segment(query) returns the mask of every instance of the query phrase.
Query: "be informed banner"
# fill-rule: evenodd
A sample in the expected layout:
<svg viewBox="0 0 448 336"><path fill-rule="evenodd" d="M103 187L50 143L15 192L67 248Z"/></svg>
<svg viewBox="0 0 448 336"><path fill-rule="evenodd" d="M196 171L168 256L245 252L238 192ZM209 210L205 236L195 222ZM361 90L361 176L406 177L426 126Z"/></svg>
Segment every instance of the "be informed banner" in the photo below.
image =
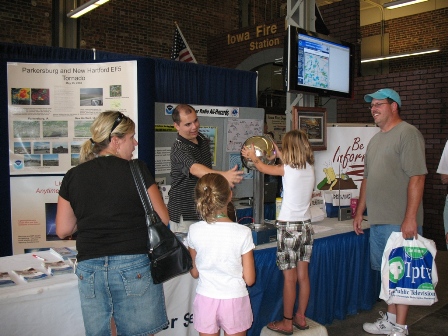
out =
<svg viewBox="0 0 448 336"><path fill-rule="evenodd" d="M334 206L350 206L350 199L359 197L359 191L363 177L365 153L368 144L371 138L379 131L379 127L369 126L364 126L360 127L354 126L329 126L327 129L327 151L314 151L315 159L315 165L316 183L315 190L320 192L326 203L330 203Z"/></svg>

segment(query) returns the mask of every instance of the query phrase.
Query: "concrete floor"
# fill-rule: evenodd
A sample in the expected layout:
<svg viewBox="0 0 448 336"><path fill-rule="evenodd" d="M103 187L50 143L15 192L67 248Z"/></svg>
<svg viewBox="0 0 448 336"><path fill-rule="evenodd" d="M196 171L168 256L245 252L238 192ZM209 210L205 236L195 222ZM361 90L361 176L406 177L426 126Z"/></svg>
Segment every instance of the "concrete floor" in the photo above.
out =
<svg viewBox="0 0 448 336"><path fill-rule="evenodd" d="M438 251L436 257L436 264L438 272L438 283L436 287L436 291L439 301L431 306L411 306L409 310L407 321L409 330L409 335L414 336L448 336L448 251ZM366 336L371 334L364 332L362 328L363 323L368 322L373 322L380 318L379 311L387 312L387 306L384 301L377 302L371 311L363 311L356 315L348 316L344 321L336 320L330 325L326 325L327 331L329 336Z"/></svg>

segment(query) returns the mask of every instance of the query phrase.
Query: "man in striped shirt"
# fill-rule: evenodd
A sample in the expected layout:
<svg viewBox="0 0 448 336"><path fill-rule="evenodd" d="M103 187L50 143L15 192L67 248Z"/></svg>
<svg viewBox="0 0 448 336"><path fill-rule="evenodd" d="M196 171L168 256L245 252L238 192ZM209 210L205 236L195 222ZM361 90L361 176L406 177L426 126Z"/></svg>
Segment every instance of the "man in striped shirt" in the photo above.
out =
<svg viewBox="0 0 448 336"><path fill-rule="evenodd" d="M168 207L170 219L170 227L173 232L187 232L190 225L200 220L194 201L194 190L197 180L204 175L210 173L218 173L224 176L228 181L231 187L238 183L240 183L243 177L243 172L238 170L238 165L227 171L218 171L212 169L212 154L210 150L209 139L199 132L200 124L195 110L192 106L185 104L180 104L173 111L172 115L174 126L178 132L177 138L172 146L170 158L171 162L171 188L169 192L169 198Z"/></svg>

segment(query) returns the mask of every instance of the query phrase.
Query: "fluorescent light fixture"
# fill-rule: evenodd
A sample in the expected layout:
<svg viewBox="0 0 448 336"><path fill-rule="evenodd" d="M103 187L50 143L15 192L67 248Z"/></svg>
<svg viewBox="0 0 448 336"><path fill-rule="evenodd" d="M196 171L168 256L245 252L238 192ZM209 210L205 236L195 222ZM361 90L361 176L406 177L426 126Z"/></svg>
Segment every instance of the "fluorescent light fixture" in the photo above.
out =
<svg viewBox="0 0 448 336"><path fill-rule="evenodd" d="M71 11L67 14L67 17L75 19L98 7L103 4L109 1L110 0L90 0L77 8Z"/></svg>
<svg viewBox="0 0 448 336"><path fill-rule="evenodd" d="M399 54L382 56L374 58L361 60L361 63L363 63L379 61L392 59L404 57L414 56L432 53L438 52L441 50L437 49L433 49L429 50L425 50Z"/></svg>
<svg viewBox="0 0 448 336"><path fill-rule="evenodd" d="M393 9L401 7L415 4L427 1L429 0L394 0L396 1L392 1L383 4L383 7L389 9Z"/></svg>

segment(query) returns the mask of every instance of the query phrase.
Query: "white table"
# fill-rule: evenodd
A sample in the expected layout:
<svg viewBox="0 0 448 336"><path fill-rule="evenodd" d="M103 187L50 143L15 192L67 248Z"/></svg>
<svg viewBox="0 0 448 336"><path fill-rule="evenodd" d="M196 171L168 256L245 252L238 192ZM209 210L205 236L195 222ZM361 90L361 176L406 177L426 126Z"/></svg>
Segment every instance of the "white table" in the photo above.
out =
<svg viewBox="0 0 448 336"><path fill-rule="evenodd" d="M15 336L35 335L58 336L85 336L76 275L71 273L58 275L41 280L0 288L0 335ZM197 280L192 278L189 273L164 283L164 288L168 317L170 321L169 327L157 335L198 335L189 321L192 313L191 309L195 291ZM41 268L41 261L32 257L32 254L22 254L8 257L0 258L0 271L9 271L13 269L23 269L29 267ZM50 252L44 251L35 253L50 261L57 260Z"/></svg>
<svg viewBox="0 0 448 336"><path fill-rule="evenodd" d="M40 335L53 336L85 336L76 276L73 274L62 274L42 280L9 287L0 288L0 334L10 336ZM168 316L170 324L167 329L157 334L164 336L170 335L177 336L198 335L190 321L197 280L192 278L189 273L164 283L164 290ZM352 225L351 221L338 222L334 217L315 224L316 233L315 238L319 238L331 235L352 231ZM33 258L31 254L23 254L8 257L0 258L0 271L9 271L13 269L23 269L27 267L39 267L42 263L37 259ZM57 260L49 251L35 253L49 260ZM276 246L276 242L257 246L257 250ZM323 231L318 227L328 227L332 230Z"/></svg>

